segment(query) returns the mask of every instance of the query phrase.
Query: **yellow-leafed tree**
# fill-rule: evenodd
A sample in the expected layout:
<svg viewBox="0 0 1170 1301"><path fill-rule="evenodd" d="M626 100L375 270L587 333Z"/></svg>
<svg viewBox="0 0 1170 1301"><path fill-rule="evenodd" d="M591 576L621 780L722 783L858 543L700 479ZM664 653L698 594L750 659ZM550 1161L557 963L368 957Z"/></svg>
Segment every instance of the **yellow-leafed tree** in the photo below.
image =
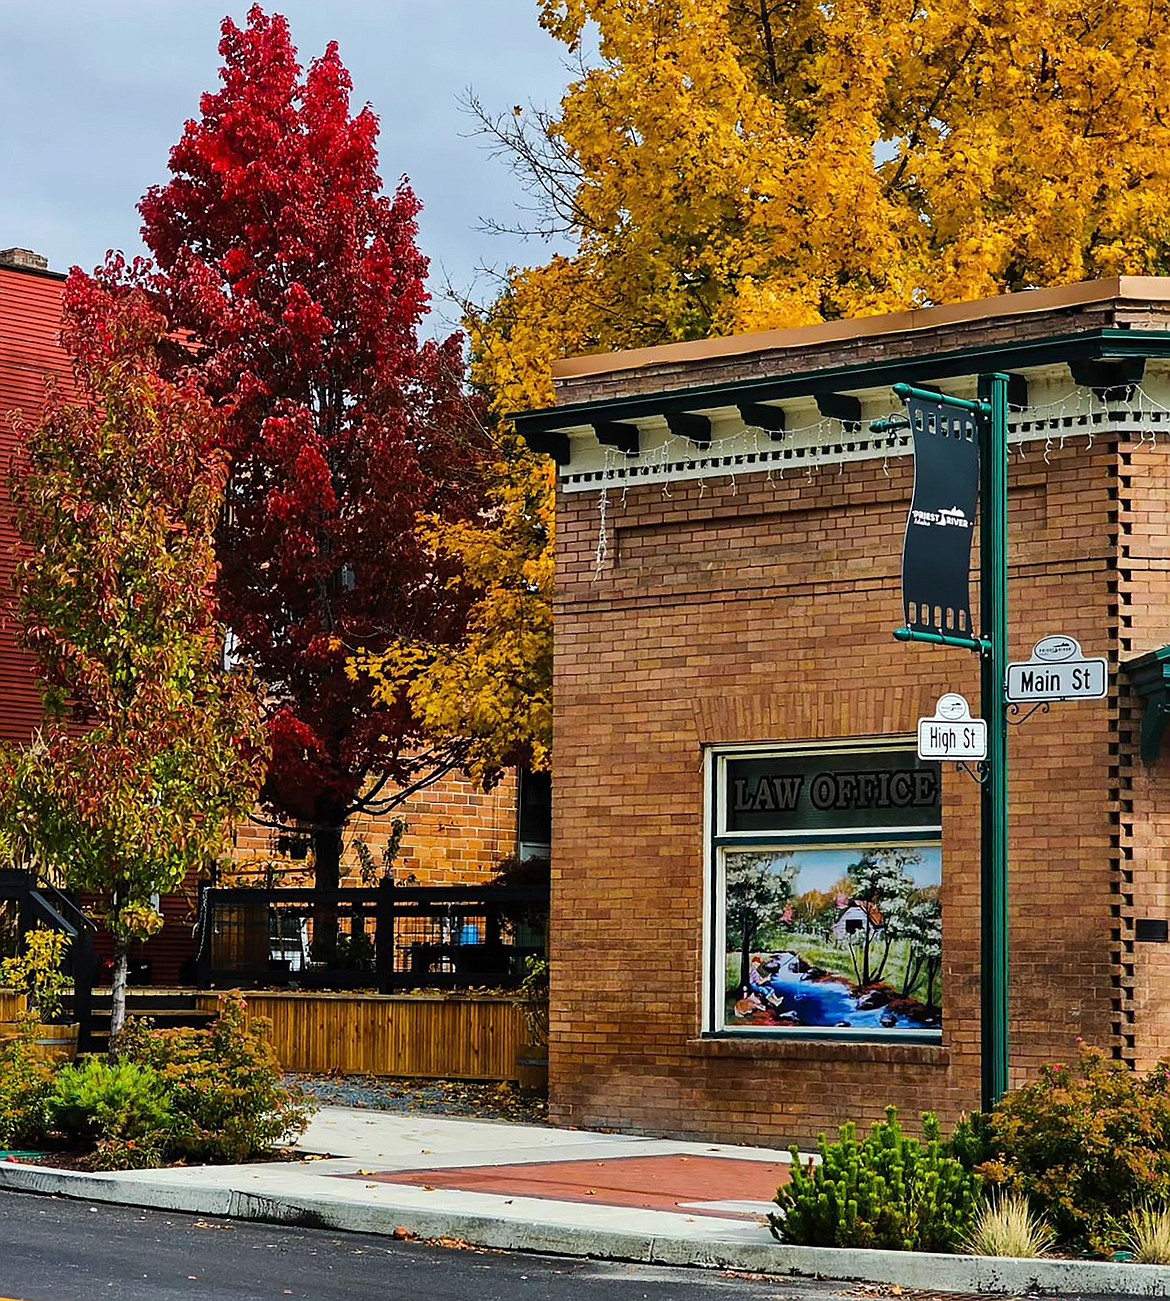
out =
<svg viewBox="0 0 1170 1301"><path fill-rule="evenodd" d="M496 304L471 318L473 374L497 414L552 403L551 363L558 357L885 312L1109 275L1166 273L1170 260L1170 6L1135 0L944 0L932 5L861 0L540 0L540 24L570 51L587 50L557 112L479 113L484 128L522 173L540 206L536 229L570 234L575 253L513 274ZM436 545L460 554L480 595L469 642L453 653L410 647L373 665L387 692L395 690L402 655L430 666L410 689L417 707L437 733L471 738L473 767L484 777L517 758L543 762L550 742L552 479L545 463L525 454L504 427L486 527L435 534Z"/></svg>

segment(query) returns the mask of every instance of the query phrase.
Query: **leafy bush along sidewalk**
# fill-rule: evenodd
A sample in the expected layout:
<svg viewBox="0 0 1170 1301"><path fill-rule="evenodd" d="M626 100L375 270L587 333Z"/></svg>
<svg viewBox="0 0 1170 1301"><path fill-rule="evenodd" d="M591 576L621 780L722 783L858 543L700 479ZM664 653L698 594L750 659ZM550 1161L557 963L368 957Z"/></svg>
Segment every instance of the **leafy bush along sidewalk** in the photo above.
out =
<svg viewBox="0 0 1170 1301"><path fill-rule="evenodd" d="M117 1061L95 1058L54 1068L39 1057L30 1033L24 1033L0 1051L0 1147L41 1144L81 1154L80 1165L89 1169L147 1168L173 1162L241 1162L262 1157L303 1134L314 1107L299 1091L286 1085L261 1021L246 1025L245 1002L238 994L221 997L217 1020L207 1029L158 1030L145 1021L131 1023L118 1041Z"/></svg>
<svg viewBox="0 0 1170 1301"><path fill-rule="evenodd" d="M858 1140L854 1125L843 1126L836 1143L820 1137L820 1164L803 1164L793 1148L792 1180L777 1191L778 1212L769 1218L776 1238L800 1245L875 1248L1034 1257L1050 1252L1170 1265L1170 1063L1162 1063L1143 1076L1095 1049L1082 1048L1076 1062L1042 1068L1039 1079L1005 1096L991 1114L962 1118L949 1142L942 1139L935 1116L923 1114L923 1140L903 1134L893 1107L865 1140Z"/></svg>

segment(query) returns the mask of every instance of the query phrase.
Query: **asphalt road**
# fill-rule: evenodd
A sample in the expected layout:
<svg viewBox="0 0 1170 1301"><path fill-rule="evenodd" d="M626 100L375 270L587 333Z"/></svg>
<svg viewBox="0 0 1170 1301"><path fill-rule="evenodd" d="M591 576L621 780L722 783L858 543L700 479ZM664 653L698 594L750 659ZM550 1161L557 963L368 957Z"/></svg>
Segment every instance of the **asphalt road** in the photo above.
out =
<svg viewBox="0 0 1170 1301"><path fill-rule="evenodd" d="M316 1230L261 1225L0 1192L0 1301L280 1301L284 1298L323 1301L550 1301L835 1301L842 1295L829 1285L714 1272L596 1262L452 1248Z"/></svg>

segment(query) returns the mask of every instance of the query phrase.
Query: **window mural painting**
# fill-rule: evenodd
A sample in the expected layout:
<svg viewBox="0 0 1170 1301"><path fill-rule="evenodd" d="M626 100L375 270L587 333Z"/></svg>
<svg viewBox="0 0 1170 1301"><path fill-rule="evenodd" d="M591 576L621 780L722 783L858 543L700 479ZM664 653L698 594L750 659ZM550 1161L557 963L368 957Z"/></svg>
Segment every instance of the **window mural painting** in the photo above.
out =
<svg viewBox="0 0 1170 1301"><path fill-rule="evenodd" d="M835 1031L881 1036L940 1030L942 1021L941 853L938 844L913 844L724 849L723 854L723 900L726 956L724 1030Z"/></svg>

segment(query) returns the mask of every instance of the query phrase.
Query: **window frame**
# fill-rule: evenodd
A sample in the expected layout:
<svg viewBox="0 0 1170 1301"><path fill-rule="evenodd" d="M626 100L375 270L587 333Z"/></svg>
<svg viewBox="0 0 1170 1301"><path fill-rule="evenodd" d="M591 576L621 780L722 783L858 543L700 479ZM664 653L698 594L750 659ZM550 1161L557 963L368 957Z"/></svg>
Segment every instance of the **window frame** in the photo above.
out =
<svg viewBox="0 0 1170 1301"><path fill-rule="evenodd" d="M727 945L725 891L726 856L730 851L874 848L920 845L942 851L943 825L940 790L939 823L927 826L808 831L729 831L726 824L728 764L735 759L771 756L790 758L808 755L871 755L879 752L916 750L915 734L890 734L834 740L710 745L704 749L704 922L701 1038L732 1040L750 1039L781 1043L792 1041L936 1045L942 1043L945 1024L941 1028L875 1030L809 1026L796 1028L729 1027L725 1023Z"/></svg>

